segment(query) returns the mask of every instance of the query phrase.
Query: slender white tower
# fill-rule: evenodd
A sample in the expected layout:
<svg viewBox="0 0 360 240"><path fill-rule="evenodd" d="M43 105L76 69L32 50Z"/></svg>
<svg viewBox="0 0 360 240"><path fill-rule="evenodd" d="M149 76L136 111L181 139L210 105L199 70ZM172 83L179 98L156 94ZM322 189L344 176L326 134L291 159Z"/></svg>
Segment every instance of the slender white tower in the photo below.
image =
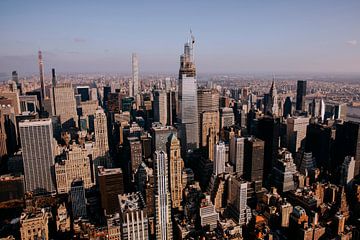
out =
<svg viewBox="0 0 360 240"><path fill-rule="evenodd" d="M139 70L137 54L135 53L133 53L132 56L132 93L135 98L139 92Z"/></svg>

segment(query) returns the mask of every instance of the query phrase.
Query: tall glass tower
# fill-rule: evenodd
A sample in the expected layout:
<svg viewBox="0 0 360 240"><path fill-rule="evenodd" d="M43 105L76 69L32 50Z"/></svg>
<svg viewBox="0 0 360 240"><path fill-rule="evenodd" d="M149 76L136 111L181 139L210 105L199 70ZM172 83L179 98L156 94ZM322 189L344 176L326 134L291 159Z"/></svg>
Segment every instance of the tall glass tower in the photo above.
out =
<svg viewBox="0 0 360 240"><path fill-rule="evenodd" d="M199 143L199 138L198 115L197 92L196 67L195 66L193 53L194 39L192 35L190 40L184 45L184 53L180 57L179 83L179 112L178 116L179 130L181 140L181 144L185 151L190 151L198 147Z"/></svg>

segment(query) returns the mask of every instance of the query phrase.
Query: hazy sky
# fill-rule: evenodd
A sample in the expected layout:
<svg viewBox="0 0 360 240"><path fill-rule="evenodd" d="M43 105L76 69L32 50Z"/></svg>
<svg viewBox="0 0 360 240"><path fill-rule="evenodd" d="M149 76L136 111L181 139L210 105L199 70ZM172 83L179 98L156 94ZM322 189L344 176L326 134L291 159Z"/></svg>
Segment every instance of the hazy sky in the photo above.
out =
<svg viewBox="0 0 360 240"><path fill-rule="evenodd" d="M78 0L74 1L0 0L0 72L10 72L17 69L20 75L25 72L37 72L37 49L43 50L45 68L48 74L53 66L60 72L130 72L132 51L138 53L141 72L170 72L177 73L179 65L179 56L183 50L183 44L187 39L191 27L196 39L195 55L198 72L205 73L226 73L268 71L278 72L289 71L301 72L306 71L325 72L360 72L360 1L319 0L285 1L224 1L179 0L175 1L136 1L128 0L120 1Z"/></svg>

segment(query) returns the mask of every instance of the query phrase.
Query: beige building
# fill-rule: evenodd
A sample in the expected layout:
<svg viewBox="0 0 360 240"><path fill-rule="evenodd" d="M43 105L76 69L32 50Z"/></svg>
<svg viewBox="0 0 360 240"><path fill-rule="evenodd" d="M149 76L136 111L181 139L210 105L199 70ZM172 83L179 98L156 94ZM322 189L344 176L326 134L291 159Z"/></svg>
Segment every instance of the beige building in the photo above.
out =
<svg viewBox="0 0 360 240"><path fill-rule="evenodd" d="M213 160L213 147L219 140L219 112L217 111L212 111L208 112L205 112L201 113L201 121L200 119L201 127L201 136L200 145L203 147L208 147L209 156L208 156L210 160Z"/></svg>
<svg viewBox="0 0 360 240"><path fill-rule="evenodd" d="M182 197L183 186L182 183L182 171L184 167L184 163L182 158L181 157L181 153L180 142L176 136L176 135L172 134L168 143L169 168L170 172L170 190L172 205L173 208L177 208L181 207Z"/></svg>
<svg viewBox="0 0 360 240"><path fill-rule="evenodd" d="M56 115L60 116L60 121L63 127L67 128L77 126L78 118L77 116L76 103L74 92L74 90L71 83L62 83L64 84L59 84L54 88L55 110Z"/></svg>
<svg viewBox="0 0 360 240"><path fill-rule="evenodd" d="M200 142L200 146L205 146L207 145L207 141L204 142L203 139L204 134L203 133L203 128L202 119L204 118L203 114L206 112L218 112L219 110L219 93L217 90L213 89L198 89L197 91L198 105L198 116L199 128ZM219 120L218 119L217 124L219 124ZM217 128L219 129L219 125Z"/></svg>
<svg viewBox="0 0 360 240"><path fill-rule="evenodd" d="M30 240L41 239L48 240L49 236L48 221L51 216L51 213L47 212L44 208L40 210L36 210L36 212L24 212L21 214L20 221L20 226L21 240Z"/></svg>
<svg viewBox="0 0 360 240"><path fill-rule="evenodd" d="M94 115L96 111L98 108L98 101L96 100L88 100L90 101L85 101L80 103L80 106L82 110L82 114L83 116L87 116Z"/></svg>
<svg viewBox="0 0 360 240"><path fill-rule="evenodd" d="M71 184L75 178L76 179L80 178L83 180L85 188L89 188L94 185L94 181L91 176L92 176L91 171L91 165L90 160L88 156L88 151L84 148L80 148L79 146L73 145L70 150L69 148L65 153L66 158L59 163L55 163L55 170L57 190L58 194L64 193L68 193L71 188Z"/></svg>
<svg viewBox="0 0 360 240"><path fill-rule="evenodd" d="M102 157L107 155L109 150L108 138L107 125L107 120L106 115L103 109L99 108L98 108L95 113L94 125L95 137L95 145L98 149L99 151L97 156Z"/></svg>

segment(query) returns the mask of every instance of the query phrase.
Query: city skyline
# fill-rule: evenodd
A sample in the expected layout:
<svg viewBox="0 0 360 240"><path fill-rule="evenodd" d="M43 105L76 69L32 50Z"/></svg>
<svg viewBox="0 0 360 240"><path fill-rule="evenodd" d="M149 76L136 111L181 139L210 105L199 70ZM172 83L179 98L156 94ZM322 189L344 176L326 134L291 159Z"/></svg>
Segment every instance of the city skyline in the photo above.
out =
<svg viewBox="0 0 360 240"><path fill-rule="evenodd" d="M184 42L191 27L196 38L196 47L195 58L199 73L279 72L360 72L357 66L360 61L360 53L358 25L360 18L356 12L360 4L356 1L341 3L334 1L325 1L293 3L278 1L268 4L229 1L225 4L217 4L200 1L169 4L161 1L150 3L118 3L111 1L106 4L80 1L76 3L47 4L22 2L20 5L13 1L0 2L0 29L4 34L0 41L0 73L9 73L15 69L20 73L36 73L36 54L39 49L43 51L45 74L49 73L54 66L60 72L106 72L127 73L131 71L131 53L137 51L140 65L140 73L151 72L177 72L178 46Z"/></svg>

